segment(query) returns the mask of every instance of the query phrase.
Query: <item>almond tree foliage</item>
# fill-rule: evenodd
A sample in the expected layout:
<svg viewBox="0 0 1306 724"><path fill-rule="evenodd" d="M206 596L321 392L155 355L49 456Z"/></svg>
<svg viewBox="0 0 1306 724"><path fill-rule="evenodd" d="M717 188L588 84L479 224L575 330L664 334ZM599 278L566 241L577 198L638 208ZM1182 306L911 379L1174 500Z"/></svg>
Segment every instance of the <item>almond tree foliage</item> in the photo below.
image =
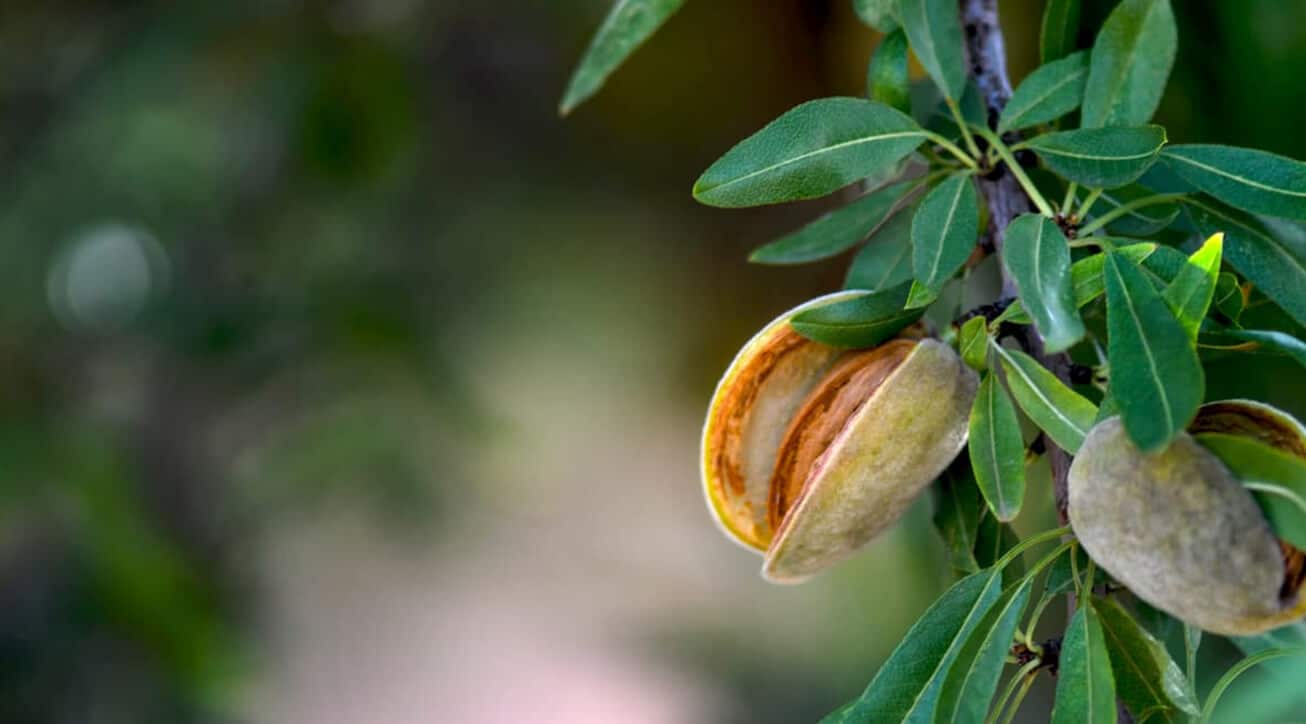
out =
<svg viewBox="0 0 1306 724"><path fill-rule="evenodd" d="M818 342L844 348L870 347L925 317L983 379L971 418L969 453L937 482L935 520L958 579L919 619L862 692L824 722L1007 721L1039 675L1055 676L1055 705L1046 715L1057 722L1208 721L1234 677L1273 659L1257 691L1263 699L1292 697L1303 673L1290 662L1306 642L1302 622L1263 635L1230 639L1247 657L1205 691L1199 691L1193 669L1201 632L1186 626L1184 667L1152 631L1176 622L1136 601L1089 558L1068 527L1035 533L1018 542L1009 523L1021 509L1028 465L1042 456L1050 463L1059 517L1067 523L1066 467L1096 423L1118 415L1134 445L1148 455L1164 449L1191 425L1205 397L1204 356L1212 351L1285 355L1306 366L1306 343L1284 328L1245 328L1244 310L1274 304L1299 325L1306 321L1306 174L1306 163L1262 151L1232 146L1173 142L1151 119L1162 97L1178 47L1174 10L1169 0L1122 0L1097 32L1091 48L1079 49L1079 0L1047 0L1039 45L1042 64L1008 93L994 1L959 0L853 0L859 18L884 35L869 63L867 98L820 98L796 106L726 152L693 184L693 196L710 207L737 208L814 199L854 186L860 193L843 206L752 252L752 263L788 266L821 261L855 249L845 283L856 297L803 312L791 320L795 331ZM1230 436L1198 437L1243 479L1284 544L1306 545L1306 474L1300 460L1244 448ZM560 106L564 114L598 91L609 74L683 4L683 0L618 0L583 57ZM1065 600L1072 614L1062 635L1040 643L1032 634L1051 604ZM1019 567L1026 550L1057 543L1032 566ZM913 56L929 77L912 84L907 70ZM1003 541L997 555L982 554L983 541ZM982 289L1001 290L973 307ZM1244 710L1236 721L1255 721L1258 714Z"/></svg>

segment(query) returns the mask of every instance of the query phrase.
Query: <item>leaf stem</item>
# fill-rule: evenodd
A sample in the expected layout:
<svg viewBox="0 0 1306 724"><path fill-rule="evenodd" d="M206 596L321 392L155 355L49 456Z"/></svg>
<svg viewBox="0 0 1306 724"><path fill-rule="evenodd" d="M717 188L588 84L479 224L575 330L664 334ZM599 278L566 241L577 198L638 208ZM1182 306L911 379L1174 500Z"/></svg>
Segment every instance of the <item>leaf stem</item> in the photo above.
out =
<svg viewBox="0 0 1306 724"><path fill-rule="evenodd" d="M1097 200L1102 196L1104 189L1100 188L1096 188L1091 190L1080 205L1078 214L1081 219L1085 218Z"/></svg>
<svg viewBox="0 0 1306 724"><path fill-rule="evenodd" d="M1027 175L1010 150L995 133L986 128L976 126L975 130L987 140L1006 164L1025 192L1043 215L1052 218L1056 216L1055 212L1047 201L1034 185Z"/></svg>
<svg viewBox="0 0 1306 724"><path fill-rule="evenodd" d="M1012 702L1007 712L1006 716L1002 719L1002 724L1009 724L1013 721L1015 716L1035 681L1038 679L1035 671L1025 675L1022 686Z"/></svg>
<svg viewBox="0 0 1306 724"><path fill-rule="evenodd" d="M1170 193L1168 194L1158 194L1138 199L1122 205L1103 215L1078 230L1081 235L1089 235L1117 219L1137 209L1152 205L1184 199L1188 194L1178 193Z"/></svg>
<svg viewBox="0 0 1306 724"><path fill-rule="evenodd" d="M977 168L977 164L974 158L969 155L950 141L937 133L926 131L925 134L927 140L939 146L954 156L959 160L967 167L973 170Z"/></svg>
<svg viewBox="0 0 1306 724"><path fill-rule="evenodd" d="M956 102L950 98L946 98L945 102L949 108L954 120L961 131L963 139L968 149L974 158L978 159L981 155L977 145L963 116Z"/></svg>
<svg viewBox="0 0 1306 724"><path fill-rule="evenodd" d="M1001 570L1018 556L1030 548L1041 543L1058 538L1071 532L1070 526L1065 526L1047 531L1020 541L992 566L996 570Z"/></svg>
<svg viewBox="0 0 1306 724"><path fill-rule="evenodd" d="M1190 624L1184 624L1184 637L1186 661L1186 672L1187 680L1195 701L1198 700L1196 679L1197 667L1197 653L1200 646L1202 635L1202 630Z"/></svg>
<svg viewBox="0 0 1306 724"><path fill-rule="evenodd" d="M1013 675L986 721L986 724L995 724L1024 678L1034 672L1043 663L1038 659L1033 659L1027 663Z"/></svg>
<svg viewBox="0 0 1306 724"><path fill-rule="evenodd" d="M1200 722L1209 722L1222 695L1237 677L1254 666L1269 660L1291 656L1306 656L1306 648L1293 647L1266 650L1243 659L1228 670L1217 682L1212 689L1202 710Z"/></svg>
<svg viewBox="0 0 1306 724"><path fill-rule="evenodd" d="M1061 204L1060 212L1063 217L1069 217L1073 209L1076 194L1078 190L1078 186L1077 182L1072 181L1068 186L1066 194Z"/></svg>

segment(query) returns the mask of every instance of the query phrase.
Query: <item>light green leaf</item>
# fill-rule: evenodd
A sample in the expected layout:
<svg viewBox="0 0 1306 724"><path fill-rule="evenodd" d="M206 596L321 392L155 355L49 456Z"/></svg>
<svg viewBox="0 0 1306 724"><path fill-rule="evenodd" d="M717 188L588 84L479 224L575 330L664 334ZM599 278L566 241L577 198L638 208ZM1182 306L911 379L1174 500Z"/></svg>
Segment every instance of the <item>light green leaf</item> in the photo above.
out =
<svg viewBox="0 0 1306 724"><path fill-rule="evenodd" d="M993 373L986 375L981 383L969 417L969 455L978 485L990 509L999 521L1010 521L1019 513L1025 490L1025 471L1024 446L1014 404Z"/></svg>
<svg viewBox="0 0 1306 724"><path fill-rule="evenodd" d="M1091 188L1115 188L1131 183L1142 175L1156 160L1166 138L1164 129L1154 125L1125 128L1091 128L1040 135L1024 143L1023 147L1034 151L1052 171L1069 180Z"/></svg>
<svg viewBox="0 0 1306 724"><path fill-rule="evenodd" d="M877 47L868 66L868 92L871 100L883 103L908 114L911 109L907 38L904 32L899 28L885 36Z"/></svg>
<svg viewBox="0 0 1306 724"><path fill-rule="evenodd" d="M1300 324L1306 324L1306 256L1274 237L1257 219L1205 198L1192 198L1184 201L1191 220L1201 234L1206 237L1219 232L1225 233L1223 256L1235 270L1259 288Z"/></svg>
<svg viewBox="0 0 1306 724"><path fill-rule="evenodd" d="M874 346L890 338L920 318L921 310L903 310L909 285L902 284L893 288L818 307L799 313L790 322L792 328L804 337L832 346L846 348L862 348Z"/></svg>
<svg viewBox="0 0 1306 724"><path fill-rule="evenodd" d="M999 133L1023 129L1056 120L1080 106L1083 96L1083 91L1088 72L1088 55L1085 50L1044 65L1034 71L1022 81L1001 113L998 128Z"/></svg>
<svg viewBox="0 0 1306 724"><path fill-rule="evenodd" d="M959 101L965 90L967 77L959 9L955 0L900 0L898 18L906 32L912 48L920 62L947 98Z"/></svg>
<svg viewBox="0 0 1306 724"><path fill-rule="evenodd" d="M1306 220L1306 163L1264 151L1227 146L1194 144L1168 147L1163 154L1169 166L1185 180L1214 197L1236 208L1255 213Z"/></svg>
<svg viewBox="0 0 1306 724"><path fill-rule="evenodd" d="M1168 202L1152 204L1129 210L1109 223L1106 228L1109 233L1127 236L1144 237L1160 231L1168 227L1181 212L1178 203ZM1089 216L1083 221L1090 221L1100 216L1116 211L1126 204L1147 197L1155 196L1155 192L1140 185L1134 184L1102 192L1094 204ZM1092 191L1081 188L1076 195L1081 203Z"/></svg>
<svg viewBox="0 0 1306 724"><path fill-rule="evenodd" d="M1022 306L1032 317L1048 352L1059 352L1069 348L1084 336L1085 328L1076 306L1071 275L1071 261L1068 241L1053 220L1037 214L1025 214L1012 221L1006 230L1001 263L1015 283Z"/></svg>
<svg viewBox="0 0 1306 724"><path fill-rule="evenodd" d="M1082 127L1133 126L1145 123L1152 117L1162 97L1176 54L1178 39L1173 13L1169 0L1123 0L1106 20L1093 46L1082 114Z"/></svg>
<svg viewBox="0 0 1306 724"><path fill-rule="evenodd" d="M979 214L977 194L969 173L952 175L928 193L921 201L912 222L913 274L920 285L936 295L943 285L965 262L973 251L979 232Z"/></svg>
<svg viewBox="0 0 1306 724"><path fill-rule="evenodd" d="M1213 234L1190 258L1164 292L1163 297L1183 327L1190 340L1195 342L1202 322L1210 306L1216 286L1222 256L1223 234Z"/></svg>
<svg viewBox="0 0 1306 724"><path fill-rule="evenodd" d="M987 354L990 337L986 319L981 316L975 316L965 322L960 329L958 337L958 345L960 356L967 365L978 371L984 371L987 367Z"/></svg>
<svg viewBox="0 0 1306 724"><path fill-rule="evenodd" d="M860 289L874 292L884 290L912 280L910 229L915 208L909 207L896 212L873 232L870 240L855 256L847 274L844 285L846 289Z"/></svg>
<svg viewBox="0 0 1306 724"><path fill-rule="evenodd" d="M596 93L615 70L674 13L684 4L684 0L617 0L594 37L571 78L559 108L561 114L565 115Z"/></svg>
<svg viewBox="0 0 1306 724"><path fill-rule="evenodd" d="M1007 382L1012 394L1026 415L1060 447L1073 455L1077 452L1089 430L1093 427L1098 411L1096 405L1070 388L1034 359L1023 352L996 347L1002 360Z"/></svg>
<svg viewBox="0 0 1306 724"><path fill-rule="evenodd" d="M1189 343L1184 329L1142 271L1115 253L1108 253L1105 269L1108 316L1108 354L1111 373L1111 393L1121 411L1125 427L1133 441L1146 453L1163 446L1191 420L1201 402L1204 391L1204 375L1194 349Z"/></svg>
<svg viewBox="0 0 1306 724"><path fill-rule="evenodd" d="M1001 576L992 571L984 570L969 576L956 583L933 604L911 628L882 666L861 697L847 713L844 720L863 724L927 724L933 721L943 681L966 640L1001 594Z"/></svg>
<svg viewBox="0 0 1306 724"><path fill-rule="evenodd" d="M1052 724L1115 724L1117 717L1115 683L1102 627L1098 617L1091 605L1081 605L1068 624L1061 648L1055 702L1051 718Z"/></svg>
<svg viewBox="0 0 1306 724"><path fill-rule="evenodd" d="M1074 262L1071 267L1071 281L1076 307L1082 307L1095 300L1104 293L1105 285L1103 271L1105 260L1105 254L1096 254ZM1154 254L1158 247L1156 243L1146 242L1118 247L1115 251L1134 263L1140 263ZM995 321L1008 321L1020 324L1032 324L1031 320L1018 300L998 316Z"/></svg>
<svg viewBox="0 0 1306 724"><path fill-rule="evenodd" d="M870 27L883 33L890 33L898 28L898 24L894 17L894 12L897 0L853 0L853 6L858 17Z"/></svg>
<svg viewBox="0 0 1306 724"><path fill-rule="evenodd" d="M1048 63L1067 56L1075 50L1081 15L1081 0L1048 0L1042 19L1040 37L1040 52L1041 62Z"/></svg>
<svg viewBox="0 0 1306 724"><path fill-rule="evenodd" d="M1306 549L1306 461L1252 437L1219 433L1199 433L1193 436L1202 445L1216 455L1253 494L1277 536L1299 548Z"/></svg>
<svg viewBox="0 0 1306 724"><path fill-rule="evenodd" d="M1005 658L1012 644L1016 628L1028 602L1033 581L1031 577L1019 585L1005 591L967 638L948 674L941 689L935 723L982 722L989 709L1005 663Z"/></svg>
<svg viewBox="0 0 1306 724"><path fill-rule="evenodd" d="M743 207L785 202L823 196L894 165L922 144L926 133L908 116L883 104L856 98L829 98L810 101L793 108L730 150L707 169L693 187L694 198L707 205L723 207Z"/></svg>
<svg viewBox="0 0 1306 724"><path fill-rule="evenodd" d="M935 498L934 525L944 542L954 572L963 575L976 572L979 568L975 555L982 502L981 496L967 465L957 464L949 467L940 477Z"/></svg>
<svg viewBox="0 0 1306 724"><path fill-rule="evenodd" d="M778 265L807 263L838 255L865 239L897 209L897 205L904 195L917 186L918 182L913 180L893 184L871 192L838 209L823 216L794 232L754 250L749 257L749 262Z"/></svg>
<svg viewBox="0 0 1306 724"><path fill-rule="evenodd" d="M1099 617L1112 667L1117 694L1137 721L1143 721L1156 713L1179 711L1196 715L1198 708L1189 691L1189 687L1183 673L1168 653L1164 645L1149 634L1113 599L1094 597L1091 603Z"/></svg>

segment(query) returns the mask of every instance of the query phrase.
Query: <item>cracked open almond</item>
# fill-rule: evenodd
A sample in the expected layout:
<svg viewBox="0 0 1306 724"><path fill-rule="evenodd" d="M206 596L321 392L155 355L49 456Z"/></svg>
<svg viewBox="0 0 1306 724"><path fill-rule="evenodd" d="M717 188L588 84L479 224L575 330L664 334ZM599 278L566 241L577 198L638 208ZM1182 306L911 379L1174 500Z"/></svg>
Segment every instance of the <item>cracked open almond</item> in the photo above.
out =
<svg viewBox="0 0 1306 724"><path fill-rule="evenodd" d="M840 350L800 337L788 323L797 312L850 297L847 293L818 298L775 319L743 347L719 383L708 412L702 444L703 479L709 507L725 532L735 541L764 554L763 577L774 582L798 582L847 557L893 524L927 485L943 471L965 444L969 411L978 379L949 346L909 331L870 350Z"/></svg>

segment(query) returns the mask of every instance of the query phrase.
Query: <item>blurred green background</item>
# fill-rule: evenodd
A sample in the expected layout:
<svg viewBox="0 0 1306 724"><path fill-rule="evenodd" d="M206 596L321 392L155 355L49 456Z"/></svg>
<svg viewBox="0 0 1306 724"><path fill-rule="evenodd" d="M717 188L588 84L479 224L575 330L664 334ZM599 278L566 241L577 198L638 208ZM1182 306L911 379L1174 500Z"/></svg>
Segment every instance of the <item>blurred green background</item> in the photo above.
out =
<svg viewBox="0 0 1306 724"><path fill-rule="evenodd" d="M197 3L9 0L0 12L0 722L797 722L814 720L859 691L919 612L948 583L925 503L858 559L801 588L770 587L757 577L758 559L717 535L701 503L696 464L701 411L719 372L752 331L783 308L840 285L843 263L784 269L746 266L746 250L827 209L828 201L734 213L697 207L688 196L693 178L727 147L792 105L817 96L859 94L876 33L858 24L846 0L693 0L589 103L564 122L554 110L568 73L608 7L606 0L518 3L367 0ZM1306 4L1279 0L1177 0L1182 52L1159 117L1176 141L1224 141L1306 158ZM1253 369L1240 357L1212 395L1246 394L1306 412L1301 372L1275 360ZM1034 65L1041 1L1003 0L1010 64L1017 80ZM1085 44L1112 3L1086 0ZM1042 721L1048 691L1026 702L1026 721Z"/></svg>

